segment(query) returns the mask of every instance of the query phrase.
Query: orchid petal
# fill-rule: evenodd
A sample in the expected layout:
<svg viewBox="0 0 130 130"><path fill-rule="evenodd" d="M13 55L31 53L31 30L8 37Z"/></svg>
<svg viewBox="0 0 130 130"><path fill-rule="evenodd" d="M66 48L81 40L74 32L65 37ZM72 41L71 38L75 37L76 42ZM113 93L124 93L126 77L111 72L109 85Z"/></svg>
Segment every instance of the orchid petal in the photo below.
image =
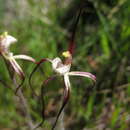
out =
<svg viewBox="0 0 130 130"><path fill-rule="evenodd" d="M67 72L64 76L64 82L67 89L69 89L71 85L70 86L69 76Z"/></svg>
<svg viewBox="0 0 130 130"><path fill-rule="evenodd" d="M51 81L55 79L56 77L56 75L52 75L54 76L51 76L44 81L41 87L41 95L42 107L42 111L41 112L42 116L42 120L35 128L35 129L41 126L41 124L42 126L45 120L45 117L44 112L45 108L44 95L44 89L45 85L47 85L49 81Z"/></svg>
<svg viewBox="0 0 130 130"><path fill-rule="evenodd" d="M12 62L12 57L9 58L7 59L4 58L5 64L6 64L9 74L12 80L13 80L14 77L14 74L16 72L14 67L15 65L16 64L16 66L17 66L17 62L16 63L15 62L14 63ZM16 88L15 95L20 87L20 88L23 84L24 83L24 80L25 80L24 73L22 74L22 76L21 75L19 75L21 79L22 78L22 82L19 85L17 83L18 87ZM13 90L13 89L11 88ZM14 64L14 65L13 64ZM17 68L17 67L16 67ZM19 72L20 73L20 72Z"/></svg>
<svg viewBox="0 0 130 130"><path fill-rule="evenodd" d="M52 128L52 130L54 130L54 128L55 128L60 115L63 110L69 99L70 93L70 83L68 74L65 74L64 77L64 81L65 85L64 92L63 103L58 113L54 124Z"/></svg>
<svg viewBox="0 0 130 130"><path fill-rule="evenodd" d="M73 52L74 54L75 45L76 47L74 40L75 39L71 39L70 43L69 44L69 49L68 49L72 56Z"/></svg>
<svg viewBox="0 0 130 130"><path fill-rule="evenodd" d="M74 52L75 46L75 39L77 27L82 11L82 8L80 8L80 9L75 22L74 25L71 37L69 44L69 48L68 49L71 54L75 53Z"/></svg>
<svg viewBox="0 0 130 130"><path fill-rule="evenodd" d="M16 55L12 57L15 59L21 59L33 62L35 62L35 58L34 60L32 57L25 55Z"/></svg>
<svg viewBox="0 0 130 130"><path fill-rule="evenodd" d="M24 78L24 74L21 68L12 56L10 59L9 57L9 61L12 66L14 70L20 77L21 78L23 79Z"/></svg>
<svg viewBox="0 0 130 130"><path fill-rule="evenodd" d="M84 72L76 71L71 71L73 72L69 72L68 75L73 76L81 76L86 77L92 79L95 83L96 81L96 77L92 74L88 72Z"/></svg>
<svg viewBox="0 0 130 130"><path fill-rule="evenodd" d="M37 64L31 73L29 77L29 85L31 89L34 94L35 95L36 95L33 89L31 81L33 75L41 64L48 61L51 62L51 60L47 58L45 58L41 59L39 62L35 63Z"/></svg>
<svg viewBox="0 0 130 130"><path fill-rule="evenodd" d="M52 60L52 66L53 70L57 70L55 69L60 67L58 66L63 66L63 64L60 58L58 57L56 57L56 58Z"/></svg>
<svg viewBox="0 0 130 130"><path fill-rule="evenodd" d="M9 60L9 61L13 68L15 72L19 75L22 80L22 81L18 86L16 89L15 94L17 94L17 92L22 85L23 85L25 78L24 72L23 72L21 68L12 56Z"/></svg>

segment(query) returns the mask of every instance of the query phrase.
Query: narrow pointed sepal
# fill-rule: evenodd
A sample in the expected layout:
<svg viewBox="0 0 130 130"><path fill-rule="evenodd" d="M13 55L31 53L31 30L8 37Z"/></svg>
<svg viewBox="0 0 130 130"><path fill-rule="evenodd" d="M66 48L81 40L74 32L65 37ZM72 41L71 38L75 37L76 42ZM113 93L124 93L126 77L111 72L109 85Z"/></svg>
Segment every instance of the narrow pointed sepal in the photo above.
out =
<svg viewBox="0 0 130 130"><path fill-rule="evenodd" d="M44 90L45 87L48 83L56 78L56 75L54 75L48 78L44 81L43 82L41 86L41 97L42 111L41 109L42 121L33 129L36 129L40 127L44 124L45 118L45 113L44 115L45 111L45 100L44 102L45 89Z"/></svg>
<svg viewBox="0 0 130 130"><path fill-rule="evenodd" d="M9 61L14 70L19 76L21 79L24 79L25 76L23 71L19 65L15 60L15 59L11 57L10 59L9 57Z"/></svg>
<svg viewBox="0 0 130 130"><path fill-rule="evenodd" d="M37 96L35 92L34 91L33 87L32 86L32 82L31 84L32 77L33 75L40 66L42 63L49 61L50 62L52 60L45 58L42 59L38 62L35 63L37 64L31 73L29 77L29 85L34 95Z"/></svg>
<svg viewBox="0 0 130 130"><path fill-rule="evenodd" d="M96 82L96 78L95 75L92 74L88 72L84 72L76 71L71 71L73 72L69 72L68 75L73 76L81 76L86 77L91 79L95 82Z"/></svg>
<svg viewBox="0 0 130 130"><path fill-rule="evenodd" d="M21 59L33 62L35 63L35 59L29 56L25 55L16 55L12 57L15 59Z"/></svg>
<svg viewBox="0 0 130 130"><path fill-rule="evenodd" d="M68 102L70 95L70 85L69 78L67 74L65 74L64 77L64 85L65 83L64 87L65 85L64 90L63 102L61 107L58 113L55 121L52 127L52 130L54 130L56 126L58 120L65 106Z"/></svg>
<svg viewBox="0 0 130 130"><path fill-rule="evenodd" d="M15 73L18 74L19 78L20 76L21 82L16 89L15 94L17 94L17 93L20 88L20 86L21 88L24 82L25 78L25 77L24 73L18 63L17 63L13 57L12 56L9 60L9 61L11 65L14 70Z"/></svg>

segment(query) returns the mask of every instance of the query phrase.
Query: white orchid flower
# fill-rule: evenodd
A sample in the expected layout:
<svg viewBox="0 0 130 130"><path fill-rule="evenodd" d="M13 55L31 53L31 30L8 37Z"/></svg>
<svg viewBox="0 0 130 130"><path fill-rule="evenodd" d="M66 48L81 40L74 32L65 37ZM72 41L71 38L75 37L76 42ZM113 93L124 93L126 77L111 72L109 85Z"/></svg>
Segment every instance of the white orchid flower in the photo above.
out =
<svg viewBox="0 0 130 130"><path fill-rule="evenodd" d="M88 72L72 71L70 71L72 62L72 55L74 51L75 45L75 39L76 31L79 19L81 15L82 11L82 7L81 7L75 21L72 32L69 43L68 50L68 51L63 52L63 56L65 57L65 62L63 63L61 59L59 57L53 58L55 59L51 59L45 58L41 60L41 61L37 63L37 65L34 69L30 75L29 79L29 83L32 90L33 90L31 82L31 79L33 74L41 64L42 63L46 62L47 61L51 63L52 64L52 68L55 73L60 76L63 76L64 82L64 94L63 103L57 115L56 119L52 128L52 130L54 130L55 127L57 123L59 117L62 111L67 103L69 99L71 87L71 84L69 78L71 76L79 76L86 77L92 79L92 81L96 82L96 77L92 74ZM55 77L56 75L49 77L48 79L43 82L41 92L41 98L43 103L42 106L43 104L42 117L42 121L37 127L41 126L44 122L44 102L43 98L44 96L43 92L44 85L48 85L46 84L51 80L55 79Z"/></svg>
<svg viewBox="0 0 130 130"><path fill-rule="evenodd" d="M17 40L17 39L10 35L9 36L7 32L3 33L5 34L0 35L0 54L5 60L9 62L12 67L15 73L16 72L19 76L22 80L23 80L25 76L24 77L24 73L22 69L16 61L16 59L21 59L33 62L35 62L35 61L32 57L25 55L13 55L12 51L11 53L10 50L10 45L18 41Z"/></svg>
<svg viewBox="0 0 130 130"><path fill-rule="evenodd" d="M92 79L92 81L96 82L96 77L92 74L88 72L72 71L70 71L72 60L72 56L70 52L68 51L64 52L62 54L65 58L65 62L63 63L61 59L59 57L53 58L55 59L50 59L46 58L41 60L41 61L37 63L37 65L34 69L32 73L30 75L29 82L30 86L32 86L31 81L32 76L33 74L40 65L42 63L47 61L51 63L52 64L52 68L55 73L60 76L63 76L64 78L64 82L65 86L64 91L64 98L62 106L58 114L55 122L53 126L52 130L54 130L55 127L58 119L61 113L64 108L64 107L68 101L70 93L71 87L70 81L69 78L71 76L79 76L86 77ZM49 81L54 79L55 77L56 76L52 76L50 77L46 80L44 81L43 85L46 85ZM43 118L44 120L44 117Z"/></svg>

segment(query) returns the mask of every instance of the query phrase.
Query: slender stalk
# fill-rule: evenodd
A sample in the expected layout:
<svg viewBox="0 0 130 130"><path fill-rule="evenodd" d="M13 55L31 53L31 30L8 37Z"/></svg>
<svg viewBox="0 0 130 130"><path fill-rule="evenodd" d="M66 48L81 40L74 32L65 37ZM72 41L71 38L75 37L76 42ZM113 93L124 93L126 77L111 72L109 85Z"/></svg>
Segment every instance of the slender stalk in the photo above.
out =
<svg viewBox="0 0 130 130"><path fill-rule="evenodd" d="M26 120L26 124L27 124L29 130L33 130L34 126L31 118L28 105L27 101L22 92L21 88L20 87L17 93L17 98L19 99L14 101L18 101L18 102L20 106L20 108L24 115ZM13 77L13 83L16 88L18 87L18 85L16 81L15 77Z"/></svg>

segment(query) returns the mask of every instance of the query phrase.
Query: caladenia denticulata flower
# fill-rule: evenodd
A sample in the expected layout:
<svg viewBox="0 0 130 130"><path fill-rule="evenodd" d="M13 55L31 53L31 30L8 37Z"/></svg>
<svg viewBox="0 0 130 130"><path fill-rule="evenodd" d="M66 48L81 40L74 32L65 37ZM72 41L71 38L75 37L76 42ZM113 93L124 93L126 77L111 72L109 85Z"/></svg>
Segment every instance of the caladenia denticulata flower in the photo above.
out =
<svg viewBox="0 0 130 130"><path fill-rule="evenodd" d="M63 102L61 107L58 113L55 121L52 127L52 130L54 130L54 129L56 125L58 120L61 113L68 101L70 96L71 89L71 85L69 77L72 76L80 76L90 78L95 84L96 80L96 77L92 74L88 72L74 71L70 71L72 63L72 55L74 51L75 45L75 37L77 26L82 10L82 8L80 8L80 10L75 22L71 37L70 39L69 46L68 50L62 53L65 59L63 63L59 56L53 59L45 58L41 59L37 64L30 75L29 79L29 83L32 90L33 90L31 81L32 77L32 76L37 69L42 63L46 62L50 62L52 67L52 69L56 74L51 76L43 82L42 86L41 87L41 99L43 104L42 115L43 120L42 121L36 128L40 126L44 123L44 110L45 106L44 101L44 86L48 84L48 82L54 79L55 79L56 76L60 76L63 77L64 83L64 89Z"/></svg>
<svg viewBox="0 0 130 130"><path fill-rule="evenodd" d="M23 84L25 77L25 75L22 69L19 64L18 64L16 60L19 59L27 60L28 61L35 62L35 58L34 60L32 57L25 55L21 54L23 55L19 54L21 55L13 55L13 54L10 50L10 45L18 41L17 40L17 39L10 35L9 36L7 32L5 32L1 35L0 36L0 54L3 58L6 63L6 64L8 68L8 70L10 65L13 71L11 72L14 74L10 74L14 76L15 73L18 74L18 75L22 81L16 90L17 93L18 88Z"/></svg>
<svg viewBox="0 0 130 130"><path fill-rule="evenodd" d="M62 76L64 80L64 86L65 84L64 91L63 103L60 109L54 124L52 130L55 128L56 124L61 113L64 108L64 107L68 101L70 94L71 89L71 85L69 77L72 76L80 76L90 78L93 82L94 80L94 84L96 81L96 77L92 74L88 72L74 71L70 71L71 66L72 62L72 56L70 52L71 51L66 51L61 54L65 57L65 59L64 64L62 61L59 57L57 57L53 59L45 58L41 60L41 61L37 63L37 65L34 69L30 76L29 80L30 86L32 86L31 82L31 78L33 74L40 65L41 63L46 62L50 62L52 66L52 70L57 74L55 75L50 77L46 80L44 81L42 85L47 85L47 84L49 81L54 79L56 75L57 76ZM43 95L43 94L44 93L40 94Z"/></svg>

